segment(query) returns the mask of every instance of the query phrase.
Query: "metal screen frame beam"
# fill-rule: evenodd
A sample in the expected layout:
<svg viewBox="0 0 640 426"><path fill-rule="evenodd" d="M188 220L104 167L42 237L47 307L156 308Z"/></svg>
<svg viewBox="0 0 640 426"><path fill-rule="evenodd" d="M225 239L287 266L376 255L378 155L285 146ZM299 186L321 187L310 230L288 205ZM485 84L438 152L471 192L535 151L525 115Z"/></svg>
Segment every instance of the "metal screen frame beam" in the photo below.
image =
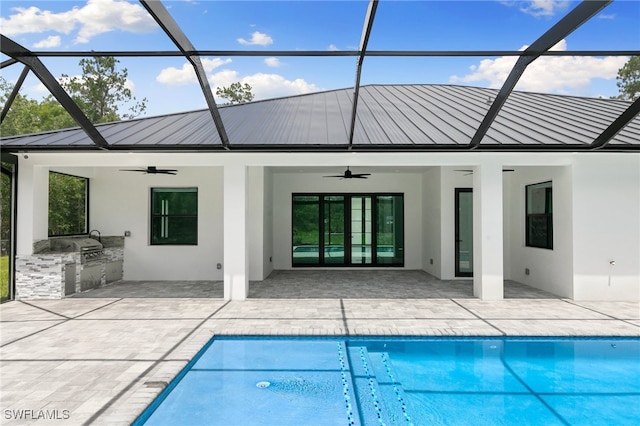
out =
<svg viewBox="0 0 640 426"><path fill-rule="evenodd" d="M12 90L12 91L8 97L0 115L0 122L1 124L4 120L13 102L17 96L19 91L27 76L29 71L29 67L25 65Z"/></svg>
<svg viewBox="0 0 640 426"><path fill-rule="evenodd" d="M640 98L638 98L595 139L588 147L592 149L600 149L606 146L613 137L617 134L639 114L640 114Z"/></svg>
<svg viewBox="0 0 640 426"><path fill-rule="evenodd" d="M184 57L192 64L209 109L223 146L229 150L229 140L217 106L203 66L199 56L192 53L195 49L191 42L169 13L160 0L139 0L142 5L179 49Z"/></svg>
<svg viewBox="0 0 640 426"><path fill-rule="evenodd" d="M1 34L0 35L0 51L6 55L14 59L23 64L31 70L86 133L96 146L104 149L108 149L109 145L93 124L82 111L38 57L33 56L30 51L12 40Z"/></svg>
<svg viewBox="0 0 640 426"><path fill-rule="evenodd" d="M354 50L323 51L311 50L298 50L294 51L270 50L195 50L187 52L189 55L200 56L256 57L270 57L274 56L293 57L350 57L359 56L361 52ZM367 50L366 56L371 57L482 57L523 56L523 50L475 50L471 51L459 50L450 51L440 50L399 50L395 51L383 50ZM44 57L87 57L102 56L125 57L184 57L185 53L177 51L32 51L33 56ZM565 51L549 51L541 52L539 56L635 56L640 55L640 50L567 50ZM0 63L0 69L12 64L16 60L10 60Z"/></svg>
<svg viewBox="0 0 640 426"><path fill-rule="evenodd" d="M351 149L353 142L357 112L357 106L359 98L359 93L362 67L366 53L368 42L371 32L378 4L378 0L370 0L364 22L359 49L359 53L357 63L352 110L349 135L349 149Z"/></svg>
<svg viewBox="0 0 640 426"><path fill-rule="evenodd" d="M612 0L597 1L593 0L584 0L550 29L528 47L519 58L514 66L473 137L469 145L469 149L476 149L481 142L528 65L563 39L580 26L591 18L609 4Z"/></svg>

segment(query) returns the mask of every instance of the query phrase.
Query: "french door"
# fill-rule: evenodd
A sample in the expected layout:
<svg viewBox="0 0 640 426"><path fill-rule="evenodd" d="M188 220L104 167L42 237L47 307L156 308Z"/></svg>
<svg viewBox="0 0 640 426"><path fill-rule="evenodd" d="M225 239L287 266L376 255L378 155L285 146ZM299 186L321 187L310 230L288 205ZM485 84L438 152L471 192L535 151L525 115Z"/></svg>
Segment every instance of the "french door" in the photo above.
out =
<svg viewBox="0 0 640 426"><path fill-rule="evenodd" d="M404 266L403 200L403 194L292 194L292 266Z"/></svg>

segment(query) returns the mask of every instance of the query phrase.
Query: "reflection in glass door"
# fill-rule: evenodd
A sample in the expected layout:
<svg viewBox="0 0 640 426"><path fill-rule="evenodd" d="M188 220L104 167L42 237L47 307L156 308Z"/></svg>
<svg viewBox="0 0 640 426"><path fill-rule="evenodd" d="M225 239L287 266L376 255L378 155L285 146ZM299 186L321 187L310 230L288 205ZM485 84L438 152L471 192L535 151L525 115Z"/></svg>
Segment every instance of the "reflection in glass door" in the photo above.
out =
<svg viewBox="0 0 640 426"><path fill-rule="evenodd" d="M344 196L328 196L323 196L324 213L323 224L323 245L324 263L332 265L344 265L346 260L345 255L345 203Z"/></svg>
<svg viewBox="0 0 640 426"><path fill-rule="evenodd" d="M293 198L292 207L292 214L293 254L292 265L312 265L320 263L319 246L319 219L320 215L319 204L320 196L311 195L309 196L297 196Z"/></svg>
<svg viewBox="0 0 640 426"><path fill-rule="evenodd" d="M352 196L351 201L351 260L353 264L372 264L372 196Z"/></svg>
<svg viewBox="0 0 640 426"><path fill-rule="evenodd" d="M473 194L471 188L455 188L455 276L468 277L473 276Z"/></svg>
<svg viewBox="0 0 640 426"><path fill-rule="evenodd" d="M15 221L15 207L16 203L15 194L17 170L17 158L12 155L3 153L2 157L0 179L0 303L13 299L14 287L14 269L15 249L14 241Z"/></svg>
<svg viewBox="0 0 640 426"><path fill-rule="evenodd" d="M376 196L376 231L375 235L376 247L376 260L378 264L399 264L403 263L404 256L403 225L404 220L403 215L403 197L396 195Z"/></svg>

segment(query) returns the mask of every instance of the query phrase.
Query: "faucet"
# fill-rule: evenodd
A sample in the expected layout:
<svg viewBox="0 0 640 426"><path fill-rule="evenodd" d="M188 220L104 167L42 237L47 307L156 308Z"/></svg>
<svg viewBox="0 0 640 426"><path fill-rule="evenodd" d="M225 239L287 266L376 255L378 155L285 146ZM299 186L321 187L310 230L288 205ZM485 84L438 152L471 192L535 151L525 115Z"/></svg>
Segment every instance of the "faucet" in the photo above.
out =
<svg viewBox="0 0 640 426"><path fill-rule="evenodd" d="M101 235L99 231L95 229L89 232L89 238L93 238L92 235L95 231L98 235L98 240L101 244Z"/></svg>

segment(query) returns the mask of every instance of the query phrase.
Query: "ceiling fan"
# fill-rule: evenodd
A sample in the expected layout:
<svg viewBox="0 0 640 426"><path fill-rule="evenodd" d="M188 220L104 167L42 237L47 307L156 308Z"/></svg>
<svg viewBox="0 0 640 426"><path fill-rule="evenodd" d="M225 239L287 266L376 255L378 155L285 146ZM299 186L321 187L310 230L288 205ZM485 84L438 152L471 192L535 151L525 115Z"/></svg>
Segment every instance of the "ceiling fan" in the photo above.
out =
<svg viewBox="0 0 640 426"><path fill-rule="evenodd" d="M344 174L340 175L336 175L322 176L325 177L334 177L342 179L351 179L355 178L360 179L366 179L372 174L368 173L352 173L349 168L349 166L347 166L347 168L344 173Z"/></svg>
<svg viewBox="0 0 640 426"><path fill-rule="evenodd" d="M473 170L471 169L459 169L454 171L459 172L465 172L465 176L473 174ZM503 169L502 172L513 172L516 170L514 169Z"/></svg>
<svg viewBox="0 0 640 426"><path fill-rule="evenodd" d="M128 171L139 172L145 174L163 174L174 175L178 174L176 169L158 169L157 167L153 166L148 166L147 168L131 169L122 169L119 171Z"/></svg>

